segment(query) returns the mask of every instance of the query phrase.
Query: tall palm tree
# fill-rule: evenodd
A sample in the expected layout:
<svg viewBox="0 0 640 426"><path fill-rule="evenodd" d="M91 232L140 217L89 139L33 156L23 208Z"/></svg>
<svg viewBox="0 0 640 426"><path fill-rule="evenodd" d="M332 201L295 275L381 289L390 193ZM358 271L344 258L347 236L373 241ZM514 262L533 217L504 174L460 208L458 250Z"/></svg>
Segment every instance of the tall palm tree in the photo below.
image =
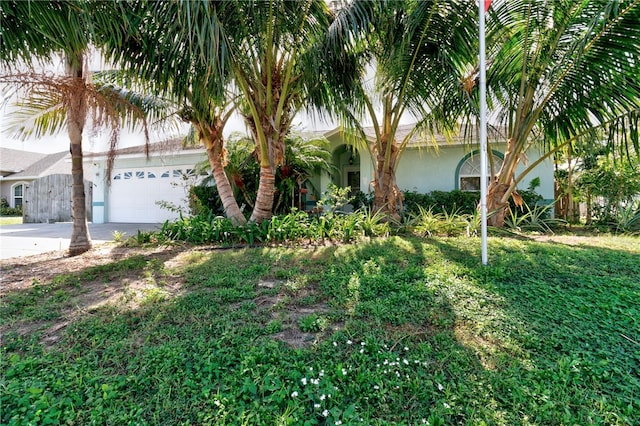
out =
<svg viewBox="0 0 640 426"><path fill-rule="evenodd" d="M237 1L241 19L232 25L238 29L231 40L229 47L234 80L243 96L243 108L246 121L255 139L260 166L260 181L255 203L250 221L260 221L271 217L274 200L276 168L283 163L285 152L285 139L290 130L292 121L296 113L309 101L309 97L323 87L324 81L319 51L332 15L323 0L307 0L295 2L276 0L266 0Z"/></svg>
<svg viewBox="0 0 640 426"><path fill-rule="evenodd" d="M0 52L0 61L6 66L10 67L22 64L31 64L34 59L50 60L54 54L62 54L64 58L66 80L64 84L69 95L66 99L66 121L72 159L72 177L73 223L69 254L76 255L91 249L91 242L86 219L82 150L82 137L87 109L87 101L84 95L88 83L85 71L85 55L91 40L89 29L90 16L88 4L69 1L26 2L20 1L2 1L1 6L2 30Z"/></svg>
<svg viewBox="0 0 640 426"><path fill-rule="evenodd" d="M154 118L164 115L169 105L160 99L150 97L114 86L110 77L113 73L104 72L95 82L87 69L87 57L91 45L111 34L121 25L105 12L105 3L98 1L79 2L62 0L49 2L39 1L5 1L1 3L2 30L0 62L10 71L0 76L0 82L12 85L24 99L20 104L21 109L14 114L18 124L12 128L18 137L55 133L66 127L69 136L72 161L72 196L73 222L69 253L72 257L87 251L92 247L86 219L82 142L84 130L89 114L95 128L106 125L111 129L110 146L107 171L107 180L112 167L121 124L129 123L132 128L140 124L148 141L147 116ZM62 55L66 70L62 77L34 71L24 72L23 68L32 68L35 62L49 63L58 55ZM122 9L117 5L108 11L118 10L121 14Z"/></svg>
<svg viewBox="0 0 640 426"><path fill-rule="evenodd" d="M250 220L259 221L271 216L274 197L275 172L284 155L284 140L295 114L313 98L314 105L325 105L328 97L326 89L331 82L343 77L338 73L329 72L331 67L321 60L323 38L332 16L324 0L285 1L281 0L221 0L205 2L186 2L170 0L162 2L137 2L129 5L126 22L114 31L119 35L103 44L112 60L140 75L142 79L156 83L159 89L187 102L198 127L211 130L210 134L222 136L222 129L216 125L226 122L210 115L210 111L228 104L231 99L226 94L231 87L242 98L239 106L255 139L260 163L260 181L258 194ZM224 152L223 140L210 141L216 152Z"/></svg>
<svg viewBox="0 0 640 426"><path fill-rule="evenodd" d="M357 95L343 99L343 119L365 138L359 118L363 113L374 126L375 143L369 146L374 163L374 208L391 217L398 217L402 195L396 183L395 172L402 154L407 145L417 134L431 132L438 128L445 131L455 129L455 115L441 108L443 93L456 92L459 83L455 69L458 63L457 57L470 48L473 2L427 0L423 1L381 1L375 2L354 0L339 11L331 30L331 39L338 40L337 45L344 44L350 45L353 52L374 70L374 84L370 84L367 69L361 67ZM401 139L396 138L400 120L408 113L418 118L415 129Z"/></svg>
<svg viewBox="0 0 640 426"><path fill-rule="evenodd" d="M638 118L640 107L640 0L593 0L589 1L555 0L544 1L532 0L498 1L492 3L487 22L488 82L489 105L491 112L507 130L506 139L506 150L502 166L489 185L487 208L495 213L490 219L490 225L502 226L508 200L523 177L539 163L567 145L591 132L605 129L610 142L622 146L626 143L638 144ZM537 146L546 153L517 177L516 168L529 150ZM465 85L469 89L474 85Z"/></svg>

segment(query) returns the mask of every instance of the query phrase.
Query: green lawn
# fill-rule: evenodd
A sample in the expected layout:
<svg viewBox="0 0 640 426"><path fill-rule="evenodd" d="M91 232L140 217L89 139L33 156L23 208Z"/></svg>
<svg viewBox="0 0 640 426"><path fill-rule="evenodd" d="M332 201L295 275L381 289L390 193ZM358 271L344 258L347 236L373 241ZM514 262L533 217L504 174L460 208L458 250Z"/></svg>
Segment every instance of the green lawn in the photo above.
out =
<svg viewBox="0 0 640 426"><path fill-rule="evenodd" d="M632 237L564 238L554 242L493 238L489 240L490 266L479 266L479 240L464 238L423 239L395 237L339 247L208 250L189 249L160 258L148 252L61 277L3 297L0 315L6 332L2 350L2 424L52 423L87 424L154 424L273 425L298 424L437 425L460 424L537 425L640 424L640 239ZM112 288L137 281L145 284L142 292L129 292L103 306L68 313L87 288L102 288L106 298ZM24 329L40 329L63 320L70 320L59 342L46 346L38 332L25 333Z"/></svg>
<svg viewBox="0 0 640 426"><path fill-rule="evenodd" d="M22 216L0 216L0 226L5 225L22 224L23 220Z"/></svg>

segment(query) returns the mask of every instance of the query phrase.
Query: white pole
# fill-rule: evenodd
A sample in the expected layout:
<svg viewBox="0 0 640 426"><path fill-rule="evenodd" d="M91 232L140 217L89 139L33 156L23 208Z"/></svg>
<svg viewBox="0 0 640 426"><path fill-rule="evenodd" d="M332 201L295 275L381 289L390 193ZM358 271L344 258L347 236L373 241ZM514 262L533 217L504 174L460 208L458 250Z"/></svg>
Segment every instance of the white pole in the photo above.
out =
<svg viewBox="0 0 640 426"><path fill-rule="evenodd" d="M480 161L481 175L480 179L481 199L480 205L481 209L481 238L482 264L486 266L488 262L487 243L487 144L487 115L486 92L486 68L485 45L485 0L479 0L479 64L480 68L479 83L480 109Z"/></svg>

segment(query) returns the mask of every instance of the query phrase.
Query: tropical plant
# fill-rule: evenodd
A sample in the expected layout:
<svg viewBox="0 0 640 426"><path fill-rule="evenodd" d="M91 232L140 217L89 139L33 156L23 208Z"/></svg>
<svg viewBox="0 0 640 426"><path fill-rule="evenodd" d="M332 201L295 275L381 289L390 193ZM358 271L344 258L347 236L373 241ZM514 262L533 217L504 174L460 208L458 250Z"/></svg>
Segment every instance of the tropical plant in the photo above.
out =
<svg viewBox="0 0 640 426"><path fill-rule="evenodd" d="M505 218L504 224L507 229L515 231L535 231L553 234L553 227L566 222L563 220L550 217L549 212L553 205L552 203L544 206L537 205L532 208L527 204L523 202L523 206L522 210L515 208L510 208L508 214Z"/></svg>
<svg viewBox="0 0 640 426"><path fill-rule="evenodd" d="M72 161L72 177L73 223L69 252L71 256L83 253L92 247L86 219L82 144L84 131L89 111L97 125L106 124L112 129L111 148L113 152L117 143L120 119L125 115L128 119L141 120L146 128L145 118L140 109L132 105L126 95L110 86L101 86L93 83L88 72L86 59L91 44L97 41L95 33L108 34L119 24L101 12L102 2L62 1L4 1L0 3L0 15L2 23L0 62L11 71L2 75L0 82L21 93L26 100L21 113L29 115L36 113L31 130L21 125L18 131L23 137L33 131L37 136L66 128L69 138ZM65 67L65 76L57 76L33 71L34 61L49 62L58 54L62 54ZM24 67L33 69L25 72Z"/></svg>
<svg viewBox="0 0 640 426"><path fill-rule="evenodd" d="M609 142L623 149L631 144L638 148L638 116L640 112L640 70L637 59L640 55L640 0L603 0L585 1L561 0L545 1L531 0L503 1L497 0L492 3L488 16L487 53L488 60L487 81L488 104L491 113L505 130L506 148L503 164L489 185L487 208L495 213L489 220L492 225L503 225L509 197L515 193L518 183L537 165L572 142L592 132L604 130ZM546 152L516 177L516 168L535 145ZM474 86L477 68L472 71L461 88L470 92ZM478 114L475 106L472 115Z"/></svg>
<svg viewBox="0 0 640 426"><path fill-rule="evenodd" d="M633 158L630 162L603 156L596 164L581 171L576 180L576 186L584 195L596 200L592 206L593 213L595 221L604 224L615 223L617 217L621 210L632 204L640 195L640 161Z"/></svg>
<svg viewBox="0 0 640 426"><path fill-rule="evenodd" d="M366 136L359 119L364 114L373 125L374 144L360 143L368 148L374 160L374 209L382 211L389 217L399 218L399 212L402 208L402 194L396 183L395 172L403 152L409 143L415 142L415 136L427 130L433 132L437 127L448 132L457 127L454 115L445 113L440 107L442 93L455 92L459 83L456 72L457 56L469 46L473 2L461 1L354 1L347 4L339 11L331 29L330 37L335 40L336 46L347 46L368 68L362 67L356 70L359 81L354 96L343 99L341 115L346 125L357 133L361 141L366 141ZM406 112L418 118L415 127L405 135L399 136L398 127ZM370 88L370 72L373 67L376 83Z"/></svg>
<svg viewBox="0 0 640 426"><path fill-rule="evenodd" d="M318 191L309 179L313 174L322 171L330 174L335 171L328 141L322 137L307 138L301 134L294 133L287 136L285 140L285 153L282 164L279 166L276 177L277 198L273 208L274 213L283 211L291 207L303 208L301 200L303 190ZM299 194L296 200L295 194Z"/></svg>

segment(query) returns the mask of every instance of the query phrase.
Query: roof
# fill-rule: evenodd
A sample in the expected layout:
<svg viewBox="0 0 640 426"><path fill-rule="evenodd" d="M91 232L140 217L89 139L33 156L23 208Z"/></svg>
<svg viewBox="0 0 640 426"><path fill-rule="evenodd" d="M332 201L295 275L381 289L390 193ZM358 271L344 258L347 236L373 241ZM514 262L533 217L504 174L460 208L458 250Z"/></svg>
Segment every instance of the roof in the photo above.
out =
<svg viewBox="0 0 640 426"><path fill-rule="evenodd" d="M149 144L149 154L160 154L164 155L171 154L177 154L186 151L191 152L202 149L202 145L194 146L183 146L183 138L175 138ZM141 154L142 155L146 154L146 149L145 145L138 145L130 147L115 149L115 154L116 156ZM103 152L85 154L85 158L108 157L110 152L105 151Z"/></svg>
<svg viewBox="0 0 640 426"><path fill-rule="evenodd" d="M441 133L437 133L432 135L427 131L417 132L411 136L408 145L433 145L435 143L440 146L451 145L459 145L471 141L479 139L479 130L471 126L467 128L463 125L461 125L457 134L447 137ZM404 140L415 127L415 123L399 125L396 131L395 139L399 142ZM505 129L501 129L492 126L487 128L487 136L489 140L498 141L507 139L501 132ZM371 143L376 140L375 129L373 126L363 127L364 134ZM328 138L343 131L342 126L322 133Z"/></svg>
<svg viewBox="0 0 640 426"><path fill-rule="evenodd" d="M67 160L71 159L68 151L51 154L44 154L4 148L0 148L0 174L4 180L11 179L9 180L29 179L52 174L70 174L71 167Z"/></svg>

